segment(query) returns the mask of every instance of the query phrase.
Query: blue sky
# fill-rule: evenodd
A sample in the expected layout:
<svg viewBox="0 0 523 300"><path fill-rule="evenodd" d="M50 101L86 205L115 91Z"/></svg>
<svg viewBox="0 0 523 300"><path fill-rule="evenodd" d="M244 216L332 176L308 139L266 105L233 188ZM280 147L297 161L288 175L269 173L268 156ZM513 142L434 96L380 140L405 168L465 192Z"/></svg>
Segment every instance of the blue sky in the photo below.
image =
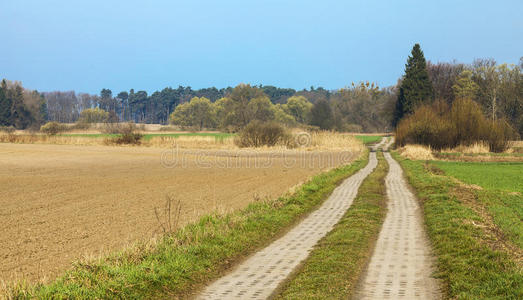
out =
<svg viewBox="0 0 523 300"><path fill-rule="evenodd" d="M394 84L403 71L405 62L414 43L419 42L428 60L470 62L475 58L493 58L500 62L517 63L523 54L523 1L459 1L384 0L380 1L306 1L197 0L189 1L50 1L0 0L0 77L22 81L24 86L42 91L63 90L97 93L103 88L111 88L114 93L132 88L150 92L169 86L188 85L194 88L233 86L241 82L255 84L273 85L298 89L321 86L332 89L348 86L352 81L369 80L384 86Z"/></svg>

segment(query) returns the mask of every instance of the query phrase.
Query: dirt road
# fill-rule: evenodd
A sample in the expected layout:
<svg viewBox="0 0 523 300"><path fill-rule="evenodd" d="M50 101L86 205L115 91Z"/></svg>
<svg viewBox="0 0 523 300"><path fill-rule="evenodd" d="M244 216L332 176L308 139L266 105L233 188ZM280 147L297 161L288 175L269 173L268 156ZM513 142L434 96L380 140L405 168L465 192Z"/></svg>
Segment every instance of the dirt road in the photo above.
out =
<svg viewBox="0 0 523 300"><path fill-rule="evenodd" d="M208 286L198 298L203 299L265 299L269 297L283 280L291 273L300 262L304 260L317 242L330 231L351 205L363 180L373 171L377 164L376 153L372 152L370 156L368 165L357 173L346 180L334 190L330 197L323 203L321 207L312 213L284 236L258 252L236 267L227 275Z"/></svg>
<svg viewBox="0 0 523 300"><path fill-rule="evenodd" d="M402 169L389 153L384 153L386 159L390 166L386 181L388 201L388 211L374 251L367 269L355 293L355 299L440 299L440 293L438 281L432 277L433 269L433 259L429 243L424 230L422 214L418 202L410 191L404 178Z"/></svg>

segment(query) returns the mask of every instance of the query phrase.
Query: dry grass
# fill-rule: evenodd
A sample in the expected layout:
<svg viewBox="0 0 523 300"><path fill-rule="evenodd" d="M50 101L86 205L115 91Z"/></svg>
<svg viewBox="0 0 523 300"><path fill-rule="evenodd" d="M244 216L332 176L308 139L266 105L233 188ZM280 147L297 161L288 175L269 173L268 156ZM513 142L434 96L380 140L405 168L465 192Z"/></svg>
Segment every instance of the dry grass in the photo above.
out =
<svg viewBox="0 0 523 300"><path fill-rule="evenodd" d="M347 135L334 132L321 131L319 132L313 132L310 134L311 138L311 142L309 147L306 149L313 150L338 150L361 151L364 149L362 142L351 135Z"/></svg>
<svg viewBox="0 0 523 300"><path fill-rule="evenodd" d="M409 159L414 160L433 160L435 159L433 155L432 156L432 151L430 147L419 145L412 145L408 144L398 150L401 155L402 156Z"/></svg>
<svg viewBox="0 0 523 300"><path fill-rule="evenodd" d="M238 149L238 148L234 143L234 138L218 138L211 136L180 136L176 137L168 136L155 136L148 140L143 141L143 145L147 146L163 148L175 146L181 149L221 149L225 150Z"/></svg>
<svg viewBox="0 0 523 300"><path fill-rule="evenodd" d="M468 146L461 145L454 148L448 149L450 148L444 149L443 149L439 152L452 153L462 153L473 154L488 153L490 152L488 144L487 144L483 142L478 142Z"/></svg>
<svg viewBox="0 0 523 300"><path fill-rule="evenodd" d="M285 145L277 145L273 147L267 147L257 148L257 150L264 150L268 151L279 150L306 151L339 151L362 152L364 149L362 142L353 136L340 133L324 131L308 133L308 132L295 131L292 133L295 140L295 147L290 148ZM189 136L154 136L149 139L142 141L141 146L164 148L171 148L173 145L181 149L205 149L236 150L241 149L234 144L234 137L221 138L213 136ZM0 143L37 144L78 145L107 145L107 139L98 137L80 136L52 136L41 134L30 134L21 132L13 134L0 133ZM88 131L82 133L92 134L97 132Z"/></svg>

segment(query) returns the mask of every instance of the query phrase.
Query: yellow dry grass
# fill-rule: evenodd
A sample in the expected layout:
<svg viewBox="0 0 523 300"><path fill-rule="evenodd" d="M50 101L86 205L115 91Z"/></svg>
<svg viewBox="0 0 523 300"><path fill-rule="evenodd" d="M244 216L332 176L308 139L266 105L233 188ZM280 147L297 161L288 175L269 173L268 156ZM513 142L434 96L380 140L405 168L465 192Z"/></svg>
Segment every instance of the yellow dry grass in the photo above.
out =
<svg viewBox="0 0 523 300"><path fill-rule="evenodd" d="M286 150L295 151L343 151L360 152L364 150L364 144L353 136L334 132L322 131L309 133L307 132L296 131L292 133L294 147L288 147L284 145L277 145L273 147L268 147L256 148L260 151ZM151 147L168 148L175 146L181 149L211 149L234 150L241 149L234 142L234 137L224 138L217 138L213 136L154 136L147 140L143 140L141 146ZM60 135L52 136L41 134L28 134L23 132L14 134L0 133L0 143L39 144L74 145L109 145L106 138L83 136L62 136ZM97 133L92 131L84 131L81 133ZM169 132L172 133L182 133L180 132Z"/></svg>
<svg viewBox="0 0 523 300"><path fill-rule="evenodd" d="M413 160L433 160L435 159L433 155L432 156L432 151L430 147L425 146L421 145L413 145L409 144L399 149L398 150L401 156Z"/></svg>
<svg viewBox="0 0 523 300"><path fill-rule="evenodd" d="M482 142L478 142L471 145L465 146L466 145L461 145L454 148L451 148L443 149L439 152L452 153L462 153L473 154L488 153L490 152L488 144Z"/></svg>

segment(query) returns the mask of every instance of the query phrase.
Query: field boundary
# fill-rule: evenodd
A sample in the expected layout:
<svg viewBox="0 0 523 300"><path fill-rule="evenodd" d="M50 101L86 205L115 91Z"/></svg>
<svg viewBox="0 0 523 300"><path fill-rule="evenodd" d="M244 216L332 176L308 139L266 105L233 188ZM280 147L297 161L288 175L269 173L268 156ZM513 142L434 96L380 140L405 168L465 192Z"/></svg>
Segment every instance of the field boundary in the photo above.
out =
<svg viewBox="0 0 523 300"><path fill-rule="evenodd" d="M92 261L82 261L75 263L74 267L56 280L48 284L31 285L20 283L9 288L6 294L7 298L25 299L34 298L139 298L187 297L198 288L223 274L230 267L247 255L266 245L294 225L301 218L312 211L325 200L339 183L366 165L368 160L368 151L364 151L361 158L348 165L317 175L297 189L294 194L273 200L252 203L245 209L225 215L208 215L189 225L152 243L139 243L132 247Z"/></svg>

